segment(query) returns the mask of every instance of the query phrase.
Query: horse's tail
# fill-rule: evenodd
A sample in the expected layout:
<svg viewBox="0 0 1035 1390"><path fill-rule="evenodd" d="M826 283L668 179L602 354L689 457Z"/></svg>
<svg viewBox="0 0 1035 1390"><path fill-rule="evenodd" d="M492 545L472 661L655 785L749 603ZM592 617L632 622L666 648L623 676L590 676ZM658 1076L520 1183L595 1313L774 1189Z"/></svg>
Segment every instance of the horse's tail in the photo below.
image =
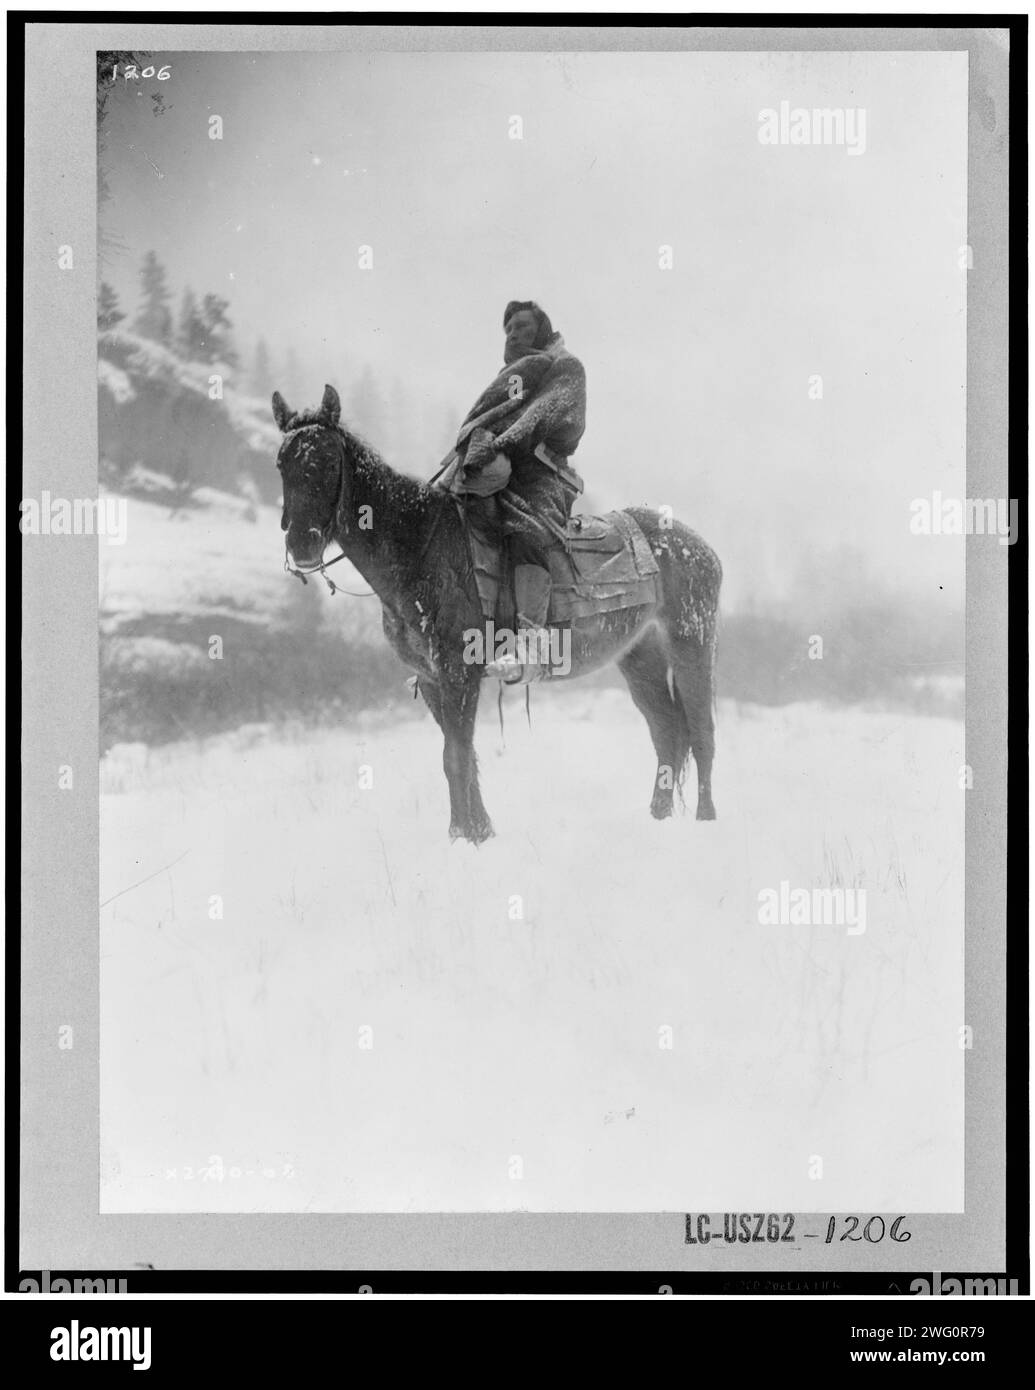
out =
<svg viewBox="0 0 1035 1390"><path fill-rule="evenodd" d="M689 741L685 760L675 778L680 795L692 756L698 763L699 792L702 776L706 785L714 752L714 726L717 709L716 675L722 566L716 554L703 538L682 522L645 508L628 509L656 555L662 576L661 619L669 668L668 693L682 715Z"/></svg>
<svg viewBox="0 0 1035 1390"><path fill-rule="evenodd" d="M712 627L710 649L710 661L712 676L711 682L712 688L712 707L713 719L717 720L717 669L719 636L721 625L722 614L719 604L719 592L721 588L722 574L720 565L718 584L715 597L715 604L712 617Z"/></svg>

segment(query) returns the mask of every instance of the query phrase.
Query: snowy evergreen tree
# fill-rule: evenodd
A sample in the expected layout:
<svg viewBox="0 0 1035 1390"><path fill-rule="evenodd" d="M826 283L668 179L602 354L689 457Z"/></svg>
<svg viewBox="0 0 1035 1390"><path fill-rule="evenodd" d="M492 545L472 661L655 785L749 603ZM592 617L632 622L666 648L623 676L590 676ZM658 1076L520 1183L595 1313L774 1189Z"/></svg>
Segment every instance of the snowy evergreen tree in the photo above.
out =
<svg viewBox="0 0 1035 1390"><path fill-rule="evenodd" d="M106 331L112 329L120 322L125 319L125 314L119 309L117 295L113 288L103 281L99 287L97 307L97 321L99 331Z"/></svg>
<svg viewBox="0 0 1035 1390"><path fill-rule="evenodd" d="M227 315L229 301L209 292L203 297L198 314L202 336L199 360L211 363L219 362L232 367L237 365L237 358L232 339L232 325Z"/></svg>
<svg viewBox="0 0 1035 1390"><path fill-rule="evenodd" d="M181 357L188 361L200 360L204 335L195 296L191 288L187 286L182 299L176 333L175 346Z"/></svg>
<svg viewBox="0 0 1035 1390"><path fill-rule="evenodd" d="M172 316L167 304L171 296L166 281L166 272L154 252L150 250L145 257L140 274L142 290L142 305L135 321L135 328L143 336L167 346L171 345L172 335Z"/></svg>

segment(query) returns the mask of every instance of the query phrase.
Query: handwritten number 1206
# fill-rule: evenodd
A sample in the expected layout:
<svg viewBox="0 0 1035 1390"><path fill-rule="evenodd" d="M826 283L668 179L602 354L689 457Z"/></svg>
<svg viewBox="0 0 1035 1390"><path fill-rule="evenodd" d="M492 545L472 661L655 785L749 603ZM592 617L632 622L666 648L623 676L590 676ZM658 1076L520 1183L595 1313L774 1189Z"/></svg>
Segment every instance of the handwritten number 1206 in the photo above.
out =
<svg viewBox="0 0 1035 1390"><path fill-rule="evenodd" d="M123 70L124 80L140 80L155 77L159 80L168 80L171 76L170 65L164 65L156 70L153 66L149 66L139 71L136 65L131 64L125 66ZM120 66L116 64L113 69L113 81L117 80Z"/></svg>
<svg viewBox="0 0 1035 1390"><path fill-rule="evenodd" d="M857 1216L846 1216L845 1220L847 1228L840 1236L839 1241L852 1240L856 1241L864 1239L872 1243L879 1243L884 1237L886 1229L884 1219L879 1216L873 1216L866 1222L861 1235L854 1234L861 1222ZM911 1236L909 1232L900 1232L901 1223L905 1218L899 1215L892 1223L890 1229L887 1233L892 1241L901 1243L909 1240ZM836 1217L832 1216L829 1219L824 1243L832 1243L836 1229Z"/></svg>

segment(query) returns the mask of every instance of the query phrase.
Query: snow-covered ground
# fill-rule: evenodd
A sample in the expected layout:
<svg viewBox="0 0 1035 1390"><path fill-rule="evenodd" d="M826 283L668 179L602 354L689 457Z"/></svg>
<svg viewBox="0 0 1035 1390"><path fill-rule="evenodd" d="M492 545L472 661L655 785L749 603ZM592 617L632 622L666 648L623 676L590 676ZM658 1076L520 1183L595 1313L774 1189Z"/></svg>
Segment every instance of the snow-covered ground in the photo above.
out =
<svg viewBox="0 0 1035 1390"><path fill-rule="evenodd" d="M384 649L380 603L372 597L360 602L332 593L324 583L312 578L302 594L298 580L284 572L284 543L279 510L211 489L199 488L188 507L176 511L167 500L110 492L105 495L127 508L127 537L125 545L99 545L99 601L102 631L123 664L137 664L160 679L170 668L190 672L212 671L207 648L207 634L225 632L224 623L235 618L262 629L297 621L301 610L333 642ZM367 584L347 560L330 572L338 585L357 594L370 593ZM171 626L178 641L152 635L166 633ZM200 641L193 624L204 624Z"/></svg>
<svg viewBox="0 0 1035 1390"><path fill-rule="evenodd" d="M505 751L489 699L478 731L483 785L498 837L480 848L447 842L448 807L438 731L427 714L316 733L252 727L198 743L116 746L102 764L102 1208L103 1212L541 1210L961 1211L963 1192L963 856L962 727L951 721L795 706L768 710L720 705L713 823L651 821L647 811L654 765L646 727L623 691L535 693L530 731L518 696L508 698ZM781 885L866 888L866 929L760 924L758 893Z"/></svg>

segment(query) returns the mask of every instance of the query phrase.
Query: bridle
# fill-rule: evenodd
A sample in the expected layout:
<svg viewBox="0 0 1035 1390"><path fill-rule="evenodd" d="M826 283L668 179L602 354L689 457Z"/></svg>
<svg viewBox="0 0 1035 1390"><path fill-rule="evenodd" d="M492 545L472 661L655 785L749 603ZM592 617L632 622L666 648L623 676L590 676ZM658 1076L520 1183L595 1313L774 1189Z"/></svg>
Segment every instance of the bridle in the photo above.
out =
<svg viewBox="0 0 1035 1390"><path fill-rule="evenodd" d="M329 543L343 510L347 480L347 467L345 442L340 431L333 425L318 421L311 423L333 431L339 450L339 481L337 499L329 520L321 531L321 555ZM301 579L302 584L307 585L309 575L320 574L333 594L340 592L356 597L371 597L375 591L370 589L364 593L356 593L334 583L326 574L326 569L348 557L344 551L332 559L304 569L292 564L285 535L285 548L284 571ZM289 432L289 435L311 426L304 426Z"/></svg>

